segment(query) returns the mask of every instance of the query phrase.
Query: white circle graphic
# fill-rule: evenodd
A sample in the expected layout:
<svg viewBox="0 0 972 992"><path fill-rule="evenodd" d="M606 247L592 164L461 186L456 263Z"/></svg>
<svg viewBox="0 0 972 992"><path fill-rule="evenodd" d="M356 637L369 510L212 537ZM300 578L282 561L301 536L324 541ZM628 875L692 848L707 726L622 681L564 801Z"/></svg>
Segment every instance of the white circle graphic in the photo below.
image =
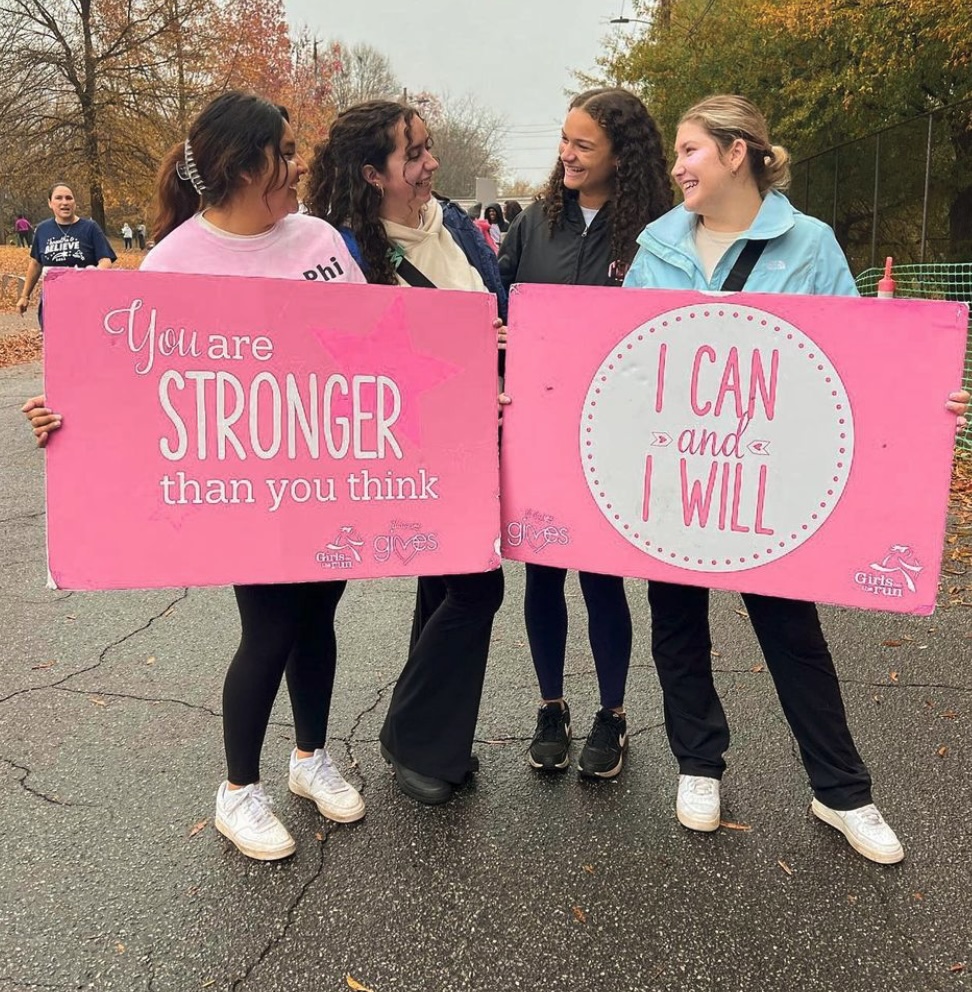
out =
<svg viewBox="0 0 972 992"><path fill-rule="evenodd" d="M696 571L729 572L750 569L780 559L807 541L834 511L849 477L854 447L853 417L848 397L838 373L824 352L795 326L764 310L715 300L667 311L632 331L614 347L591 380L579 425L580 455L590 490L605 519L639 550L672 565Z"/></svg>

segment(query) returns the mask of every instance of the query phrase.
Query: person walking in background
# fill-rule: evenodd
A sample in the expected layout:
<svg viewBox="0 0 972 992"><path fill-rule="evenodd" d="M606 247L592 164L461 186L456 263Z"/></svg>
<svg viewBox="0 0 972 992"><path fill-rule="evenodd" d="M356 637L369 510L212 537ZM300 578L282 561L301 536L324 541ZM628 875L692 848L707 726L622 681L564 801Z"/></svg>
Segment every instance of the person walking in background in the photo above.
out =
<svg viewBox="0 0 972 992"><path fill-rule="evenodd" d="M146 234L147 232L145 222L140 222L135 229L135 233L139 250L144 250L146 246Z"/></svg>
<svg viewBox="0 0 972 992"><path fill-rule="evenodd" d="M17 235L19 247L31 247L31 233L33 229L29 221L23 214L19 214L15 222L15 230Z"/></svg>
<svg viewBox="0 0 972 992"><path fill-rule="evenodd" d="M489 223L488 235L492 242L492 245L497 252L502 239L502 237L509 226L503 216L502 210L498 202L487 206L484 212L484 219Z"/></svg>
<svg viewBox="0 0 972 992"><path fill-rule="evenodd" d="M842 251L827 224L797 212L783 194L789 182L789 154L770 142L765 118L747 98L722 94L704 100L686 112L678 126L672 175L684 194L683 203L645 228L624 286L663 289L719 290L738 264L745 246L765 242L745 284L747 291L857 296L856 286ZM744 592L743 599L813 789L812 813L841 832L855 850L876 863L896 863L905 856L900 842L873 802L870 775L851 737L835 668L814 604ZM680 770L675 810L679 822L693 831L715 831L721 822L720 787L729 740L728 724L713 682L708 589L652 580L648 583L654 660L662 688L666 731ZM963 427L968 393L953 392L944 406L957 415L957 427Z"/></svg>
<svg viewBox="0 0 972 992"><path fill-rule="evenodd" d="M490 223L485 217L479 216L473 220L473 225L477 228L487 246L496 254L498 249L498 243L493 240L490 233Z"/></svg>
<svg viewBox="0 0 972 992"><path fill-rule="evenodd" d="M504 204L504 216L508 227L513 221L523 210L521 204L516 200L507 200Z"/></svg>
<svg viewBox="0 0 972 992"><path fill-rule="evenodd" d="M618 286L637 249L636 239L645 224L666 212L673 203L662 141L655 123L640 99L623 89L601 88L583 92L571 102L563 127L559 154L542 199L533 203L515 218L500 247L499 263L504 282ZM579 577L588 616L588 633L598 681L600 705L579 760L578 771L588 778L611 778L621 771L628 740L624 701L632 644L632 625L622 577L580 572ZM568 617L565 595L566 569L527 563L524 610L529 643L541 695L535 733L527 754L530 766L540 771L564 770L569 766L572 729L570 710L563 692Z"/></svg>
<svg viewBox="0 0 972 992"><path fill-rule="evenodd" d="M101 228L93 220L79 217L76 212L76 201L71 187L61 181L50 187L49 203L53 216L39 224L34 234L23 291L16 304L21 315L26 312L32 291L47 269L57 267L87 267L110 268L116 256ZM39 325L43 330L43 295L38 310Z"/></svg>
<svg viewBox="0 0 972 992"><path fill-rule="evenodd" d="M459 206L433 195L433 185L438 162L431 152L432 138L418 110L390 101L370 101L349 108L337 117L311 163L307 200L309 211L339 227L370 283L496 293L500 315L505 316L506 299L495 259ZM478 765L471 755L494 617L503 600L504 574L498 569L471 574L420 577L408 659L396 685L380 735L382 755L392 764L399 789L416 801L431 805L445 803Z"/></svg>
<svg viewBox="0 0 972 992"><path fill-rule="evenodd" d="M125 249L131 251L133 239L133 232L131 227L126 221L122 227L120 232L123 239Z"/></svg>
<svg viewBox="0 0 972 992"><path fill-rule="evenodd" d="M341 263L331 281L364 283L364 277L335 230L321 220L298 214L297 184L306 170L284 110L252 94L227 92L210 103L190 127L188 137L170 150L160 166L157 182L158 211L153 234L157 244L142 261L141 270L302 280L318 259L336 257ZM273 704L285 675L294 718L296 745L289 758L290 791L314 802L322 816L341 823L359 820L365 813L363 798L343 777L326 750L327 726L336 665L335 612L346 586L345 581L236 585L234 589L242 631L240 644L228 668L223 685L223 731L228 774L216 796L215 827L244 854L256 860L275 860L294 854L296 842L275 814L261 780L260 759ZM46 407L43 397L36 397L23 406L41 446L62 421ZM280 307L286 306L286 293L267 283L269 292L280 292Z"/></svg>

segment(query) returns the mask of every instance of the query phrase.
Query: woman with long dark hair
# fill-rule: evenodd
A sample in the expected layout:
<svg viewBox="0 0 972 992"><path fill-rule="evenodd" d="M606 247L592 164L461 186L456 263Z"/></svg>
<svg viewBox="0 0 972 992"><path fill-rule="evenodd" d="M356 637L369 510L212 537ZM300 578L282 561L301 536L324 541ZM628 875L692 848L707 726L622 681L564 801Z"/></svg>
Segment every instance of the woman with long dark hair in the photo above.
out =
<svg viewBox="0 0 972 992"><path fill-rule="evenodd" d="M506 286L515 282L618 286L637 249L636 239L645 224L666 212L673 204L662 141L654 121L639 98L620 88L598 88L581 93L571 101L563 127L558 157L541 199L528 206L511 224L500 249L499 264ZM579 577L588 615L588 632L598 680L600 705L579 760L579 772L588 778L610 778L621 772L627 739L624 699L632 642L631 620L622 577L580 572ZM567 569L536 564L526 564L525 620L541 697L535 734L527 755L531 766L540 771L566 770L570 762L571 720L563 689L568 618L564 589Z"/></svg>
<svg viewBox="0 0 972 992"><path fill-rule="evenodd" d="M211 102L191 125L186 140L173 147L160 165L157 182L157 212L153 234L157 244L142 261L141 270L299 279L321 258L337 257L341 263L333 281L364 283L363 276L335 230L318 219L298 214L297 183L307 170L284 109L254 95L230 91ZM352 822L364 816L364 801L335 766L326 748L327 726L336 662L334 616L346 582L308 582L277 585L251 584L234 586L243 638L226 673L223 689L223 727L228 776L218 790L214 825L246 855L257 860L275 860L295 853L295 841L271 809L271 801L261 784L260 757L271 712L283 675L286 679L295 722L296 745L290 756L289 785L291 791L314 802L322 815L337 822ZM61 422L37 396L24 407L41 445Z"/></svg>
<svg viewBox="0 0 972 992"><path fill-rule="evenodd" d="M416 109L387 101L371 101L349 108L336 119L312 160L307 199L308 210L340 229L370 283L429 287L470 292L494 292L505 316L505 297L494 255L462 209L432 193L437 164L428 127ZM393 765L399 789L414 799L425 804L444 804L477 766L471 752L483 684L493 620L503 598L503 575L500 569L480 573L420 578L410 651L392 697L381 733L382 754ZM498 320L501 340L506 332Z"/></svg>

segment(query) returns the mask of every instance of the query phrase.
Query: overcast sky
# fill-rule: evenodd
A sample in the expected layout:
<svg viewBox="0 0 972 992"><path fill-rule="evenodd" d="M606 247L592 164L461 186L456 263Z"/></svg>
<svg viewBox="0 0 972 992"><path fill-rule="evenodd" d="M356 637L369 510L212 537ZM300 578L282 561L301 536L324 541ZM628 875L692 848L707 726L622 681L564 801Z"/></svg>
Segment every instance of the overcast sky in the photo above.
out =
<svg viewBox="0 0 972 992"><path fill-rule="evenodd" d="M545 177L555 158L560 128L567 102L565 90L576 86L570 72L591 70L608 32L632 30L610 26L607 21L622 10L622 0L424 0L414 3L391 0L347 0L339 4L329 0L285 0L292 28L304 23L321 36L351 45L364 41L388 56L399 81L411 91L427 90L458 97L467 93L505 118L508 126L503 150L509 174L536 181Z"/></svg>

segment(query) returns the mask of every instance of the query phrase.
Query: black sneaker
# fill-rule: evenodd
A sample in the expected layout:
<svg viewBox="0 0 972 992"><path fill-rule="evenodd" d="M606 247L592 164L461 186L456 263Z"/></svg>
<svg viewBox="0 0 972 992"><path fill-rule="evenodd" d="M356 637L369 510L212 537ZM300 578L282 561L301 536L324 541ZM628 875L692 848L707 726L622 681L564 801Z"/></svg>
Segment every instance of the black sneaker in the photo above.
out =
<svg viewBox="0 0 972 992"><path fill-rule="evenodd" d="M597 712L592 729L582 750L577 768L581 775L587 777L610 778L616 776L622 769L624 752L627 748L626 718L609 710L602 709Z"/></svg>
<svg viewBox="0 0 972 992"><path fill-rule="evenodd" d="M536 730L528 752L528 761L533 768L545 771L563 770L567 768L570 760L569 749L571 738L570 711L565 701L562 708L556 703L544 704L539 707Z"/></svg>

